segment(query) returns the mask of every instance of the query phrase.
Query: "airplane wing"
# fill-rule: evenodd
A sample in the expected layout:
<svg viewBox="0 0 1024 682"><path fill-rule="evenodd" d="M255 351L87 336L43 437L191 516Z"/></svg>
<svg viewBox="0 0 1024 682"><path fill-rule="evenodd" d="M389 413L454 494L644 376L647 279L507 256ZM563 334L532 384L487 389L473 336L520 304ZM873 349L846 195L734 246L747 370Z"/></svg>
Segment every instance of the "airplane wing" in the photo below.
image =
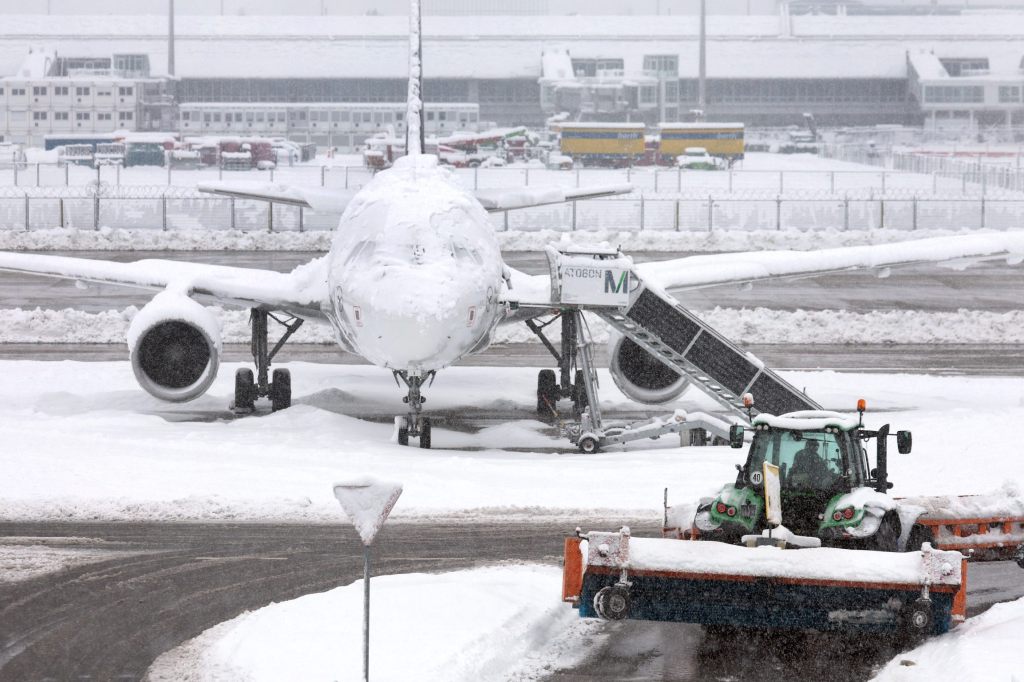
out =
<svg viewBox="0 0 1024 682"><path fill-rule="evenodd" d="M340 190L292 186L270 183L238 181L240 182L213 182L196 185L199 191L242 199L258 200L300 207L326 213L343 213L348 203L356 194L358 190Z"/></svg>
<svg viewBox="0 0 1024 682"><path fill-rule="evenodd" d="M626 184L576 188L548 187L521 187L497 189L482 189L473 192L487 212L495 212L581 200L631 193L633 186Z"/></svg>
<svg viewBox="0 0 1024 682"><path fill-rule="evenodd" d="M921 264L929 264L961 270L983 261L1003 259L1012 266L1024 262L1024 231L935 238L875 245L804 251L763 251L701 255L635 265L635 270L648 284L675 291L727 285L740 285L775 279L793 279L860 270L875 270L879 277L886 277L892 268ZM528 275L512 269L511 276L512 289L506 295L505 301L527 306L542 306L550 301L550 275ZM510 312L505 322L522 321L538 314L538 307L526 307Z"/></svg>
<svg viewBox="0 0 1024 682"><path fill-rule="evenodd" d="M945 237L872 245L805 251L763 251L692 256L686 258L640 264L635 267L640 276L666 289L693 289L732 284L744 284L773 279L799 278L864 269L875 269L881 277L888 276L890 268L929 263L956 269L963 269L981 261L1005 258L1008 264L1020 264L1024 259L1024 231Z"/></svg>
<svg viewBox="0 0 1024 682"><path fill-rule="evenodd" d="M215 182L197 185L197 189L204 192L244 199L259 200L302 207L320 212L343 213L348 203L356 194L356 190L331 190L291 186L269 183L241 182ZM497 212L629 193L633 190L631 185L609 185L581 188L537 187L523 187L477 190L473 194L488 212Z"/></svg>
<svg viewBox="0 0 1024 682"><path fill-rule="evenodd" d="M307 319L320 319L324 317L319 304L327 298L326 261L320 258L298 267L288 274L269 270L153 259L124 263L93 259L6 252L0 252L0 271L28 273L49 277L103 283L152 290L179 287L187 294L245 307L285 311Z"/></svg>

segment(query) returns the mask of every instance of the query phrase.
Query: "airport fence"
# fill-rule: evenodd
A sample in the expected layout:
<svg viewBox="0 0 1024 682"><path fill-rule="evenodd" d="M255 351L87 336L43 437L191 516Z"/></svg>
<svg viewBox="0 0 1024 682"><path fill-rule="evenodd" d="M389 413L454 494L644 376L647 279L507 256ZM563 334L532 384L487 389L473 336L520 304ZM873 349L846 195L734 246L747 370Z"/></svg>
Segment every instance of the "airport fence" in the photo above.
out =
<svg viewBox="0 0 1024 682"><path fill-rule="evenodd" d="M493 214L491 218L496 230L553 231L619 230L704 231L727 230L862 230L875 229L916 230L1011 229L1024 227L1024 198L992 197L950 197L939 194L919 194L907 191L876 194L873 190L836 194L826 191L795 191L785 194L751 190L739 194L689 193L672 198L650 197L641 194L544 206ZM101 229L288 231L331 230L338 224L338 214L319 213L292 206L209 195L185 188L88 186L79 188L45 188L19 193L11 187L0 191L0 230L28 230L58 228Z"/></svg>
<svg viewBox="0 0 1024 682"><path fill-rule="evenodd" d="M640 167L619 169L585 168L558 170L522 165L503 167L453 169L465 187L472 189L535 186L583 187L604 184L629 183L642 193L666 195L705 192L732 194L753 190L770 191L781 194L798 190L827 191L836 194L851 191L871 190L881 193L909 191L975 196L1011 193L1024 194L1024 174L994 170L984 173L973 167L932 169L908 163L905 168L869 170L748 170L741 167L728 170L704 171L673 168ZM341 189L359 189L373 178L373 170L360 166L294 165L263 171L253 170L235 171L214 167L193 168L101 166L97 168L41 163L0 163L0 187L33 188L80 187L94 185L119 187L134 186L194 187L198 184L215 181L257 181Z"/></svg>

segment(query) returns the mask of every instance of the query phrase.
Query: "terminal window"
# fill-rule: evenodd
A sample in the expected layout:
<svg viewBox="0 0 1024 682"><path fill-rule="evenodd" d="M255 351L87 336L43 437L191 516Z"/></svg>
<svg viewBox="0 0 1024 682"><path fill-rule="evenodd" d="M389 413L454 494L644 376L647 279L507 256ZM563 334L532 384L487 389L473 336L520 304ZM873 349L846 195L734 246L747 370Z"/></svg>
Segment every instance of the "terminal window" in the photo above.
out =
<svg viewBox="0 0 1024 682"><path fill-rule="evenodd" d="M1021 100L1021 86L999 86L999 101L1002 103L1019 103Z"/></svg>

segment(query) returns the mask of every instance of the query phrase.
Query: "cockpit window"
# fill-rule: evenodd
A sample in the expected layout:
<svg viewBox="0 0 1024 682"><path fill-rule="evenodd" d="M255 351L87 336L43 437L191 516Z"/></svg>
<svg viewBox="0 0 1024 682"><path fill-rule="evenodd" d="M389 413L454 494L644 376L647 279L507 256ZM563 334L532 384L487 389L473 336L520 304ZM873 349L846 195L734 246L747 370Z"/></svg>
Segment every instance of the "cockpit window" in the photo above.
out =
<svg viewBox="0 0 1024 682"><path fill-rule="evenodd" d="M373 256L376 249L376 243L369 240L363 240L353 248L345 262L345 265L350 265L358 261L366 261Z"/></svg>

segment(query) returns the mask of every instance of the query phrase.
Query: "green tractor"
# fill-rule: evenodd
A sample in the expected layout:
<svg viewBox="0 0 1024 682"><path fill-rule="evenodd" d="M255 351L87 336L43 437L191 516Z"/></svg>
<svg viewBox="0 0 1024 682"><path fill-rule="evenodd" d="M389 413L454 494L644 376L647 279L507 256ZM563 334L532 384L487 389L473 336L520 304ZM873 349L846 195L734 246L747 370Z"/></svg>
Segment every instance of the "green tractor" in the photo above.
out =
<svg viewBox="0 0 1024 682"><path fill-rule="evenodd" d="M862 427L863 403L859 403L860 419L825 411L805 411L776 416L762 413L752 420L753 436L745 464L737 466L738 473L734 483L724 486L713 499L705 498L697 507L689 534L691 538L737 544L768 529L765 512L766 477L777 468L778 494L781 501L782 523L794 536L819 539L822 546L889 551L916 550L933 539L929 527L915 522L921 512L909 506L903 507L887 493L892 487L887 474L887 449L889 424L873 431ZM730 430L730 445L734 448L744 447L745 427L736 424ZM909 430L895 433L899 453L910 453L912 441ZM877 442L875 468L870 466L864 443L873 439Z"/></svg>

